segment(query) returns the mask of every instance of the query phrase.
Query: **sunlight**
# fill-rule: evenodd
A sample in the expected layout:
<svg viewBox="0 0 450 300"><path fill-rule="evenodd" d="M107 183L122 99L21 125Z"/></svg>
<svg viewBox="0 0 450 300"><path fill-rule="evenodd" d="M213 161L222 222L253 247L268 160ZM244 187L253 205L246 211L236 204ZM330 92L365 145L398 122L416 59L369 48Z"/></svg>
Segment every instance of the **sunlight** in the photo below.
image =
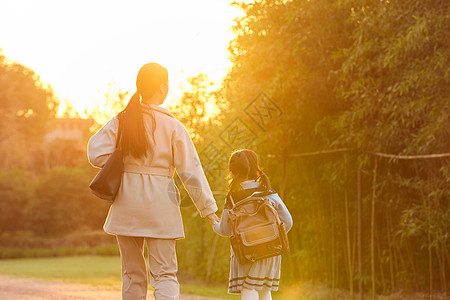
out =
<svg viewBox="0 0 450 300"><path fill-rule="evenodd" d="M166 101L166 106L181 97L182 89L187 89L186 79L201 72L207 74L212 81L219 83L230 66L226 48L233 34L230 30L234 18L241 13L239 9L230 6L224 0L203 0L139 1L127 2L102 0L98 1L65 1L49 0L39 1L25 0L2 3L5 13L0 20L0 28L7 28L0 37L0 46L6 56L33 69L44 81L52 86L61 101L60 115L65 106L65 102L70 103L83 116L85 110L104 103L109 84L115 83L121 91L134 92L136 73L142 65L151 61L159 62L169 70L169 80L171 84L171 91Z"/></svg>

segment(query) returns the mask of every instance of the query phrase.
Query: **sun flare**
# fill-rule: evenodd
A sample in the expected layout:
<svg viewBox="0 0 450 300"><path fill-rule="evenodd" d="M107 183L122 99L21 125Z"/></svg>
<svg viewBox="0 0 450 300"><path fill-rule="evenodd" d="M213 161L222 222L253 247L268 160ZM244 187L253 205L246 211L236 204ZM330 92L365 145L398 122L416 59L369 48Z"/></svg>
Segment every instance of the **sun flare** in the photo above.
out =
<svg viewBox="0 0 450 300"><path fill-rule="evenodd" d="M233 35L230 29L234 20L241 12L223 0L201 0L139 1L127 2L102 0L96 1L68 1L46 0L42 1L25 0L21 1L8 1L2 4L5 13L0 20L0 28L6 28L0 36L0 46L7 57L29 67L41 76L42 81L51 85L61 102L60 114L66 102L72 105L83 117L85 111L105 102L104 97L112 83L119 90L133 92L135 88L135 77L140 67L147 62L155 61L165 66L169 71L171 91L164 105L168 105L180 97L183 89L187 89L186 79L201 72L206 74L216 83L220 82L230 65L226 48Z"/></svg>

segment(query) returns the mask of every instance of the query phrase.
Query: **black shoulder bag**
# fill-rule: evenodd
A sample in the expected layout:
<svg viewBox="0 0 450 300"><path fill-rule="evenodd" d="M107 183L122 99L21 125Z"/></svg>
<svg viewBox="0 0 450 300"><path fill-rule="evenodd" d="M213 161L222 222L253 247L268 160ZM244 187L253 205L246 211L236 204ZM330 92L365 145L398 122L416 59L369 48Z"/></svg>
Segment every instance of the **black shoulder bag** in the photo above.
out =
<svg viewBox="0 0 450 300"><path fill-rule="evenodd" d="M120 145L121 136L121 132L120 121L116 143L116 148L107 161L103 167L97 174L92 181L89 186L93 194L100 198L111 202L114 201L116 195L121 184L124 168L122 151Z"/></svg>

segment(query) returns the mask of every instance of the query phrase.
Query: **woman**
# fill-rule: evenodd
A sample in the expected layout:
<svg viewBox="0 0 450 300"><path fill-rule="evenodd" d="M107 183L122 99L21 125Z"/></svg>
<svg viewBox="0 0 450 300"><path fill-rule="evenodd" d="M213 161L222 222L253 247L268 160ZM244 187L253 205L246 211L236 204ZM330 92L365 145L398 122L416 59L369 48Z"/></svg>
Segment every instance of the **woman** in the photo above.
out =
<svg viewBox="0 0 450 300"><path fill-rule="evenodd" d="M149 251L149 272L156 299L179 299L179 285L177 279L177 263L174 240L184 238L184 234L180 209L180 196L172 178L175 168L201 216L207 217L210 222L218 221L216 204L200 164L197 153L186 129L167 109L160 107L168 94L168 71L158 63L148 63L140 69L136 79L137 92L133 95L125 109L112 119L91 138L88 144L88 157L92 165L101 168L115 149L117 138L124 154L124 171L122 184L110 209L104 228L107 233L116 235L122 259L122 297L127 300L145 299L147 291L147 273L143 249L146 240Z"/></svg>

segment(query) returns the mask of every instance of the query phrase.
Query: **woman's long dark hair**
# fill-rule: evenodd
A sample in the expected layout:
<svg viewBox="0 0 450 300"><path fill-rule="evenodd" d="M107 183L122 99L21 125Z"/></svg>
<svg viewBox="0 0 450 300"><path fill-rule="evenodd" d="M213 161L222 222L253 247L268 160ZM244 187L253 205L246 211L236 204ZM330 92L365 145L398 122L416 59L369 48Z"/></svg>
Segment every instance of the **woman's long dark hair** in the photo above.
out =
<svg viewBox="0 0 450 300"><path fill-rule="evenodd" d="M125 109L118 114L121 137L120 144L124 155L131 155L136 158L144 157L149 147L149 143L144 124L140 98L144 99L151 98L160 86L162 84L166 84L168 81L168 73L166 69L157 63L148 63L139 70L136 81L137 91L130 99Z"/></svg>
<svg viewBox="0 0 450 300"><path fill-rule="evenodd" d="M271 189L270 181L266 174L263 172L259 166L259 160L257 154L253 151L248 149L244 149L233 152L230 158L228 166L228 171L231 176L229 187L230 192L234 191L241 190L240 183L246 180L255 180L259 182L267 189Z"/></svg>

